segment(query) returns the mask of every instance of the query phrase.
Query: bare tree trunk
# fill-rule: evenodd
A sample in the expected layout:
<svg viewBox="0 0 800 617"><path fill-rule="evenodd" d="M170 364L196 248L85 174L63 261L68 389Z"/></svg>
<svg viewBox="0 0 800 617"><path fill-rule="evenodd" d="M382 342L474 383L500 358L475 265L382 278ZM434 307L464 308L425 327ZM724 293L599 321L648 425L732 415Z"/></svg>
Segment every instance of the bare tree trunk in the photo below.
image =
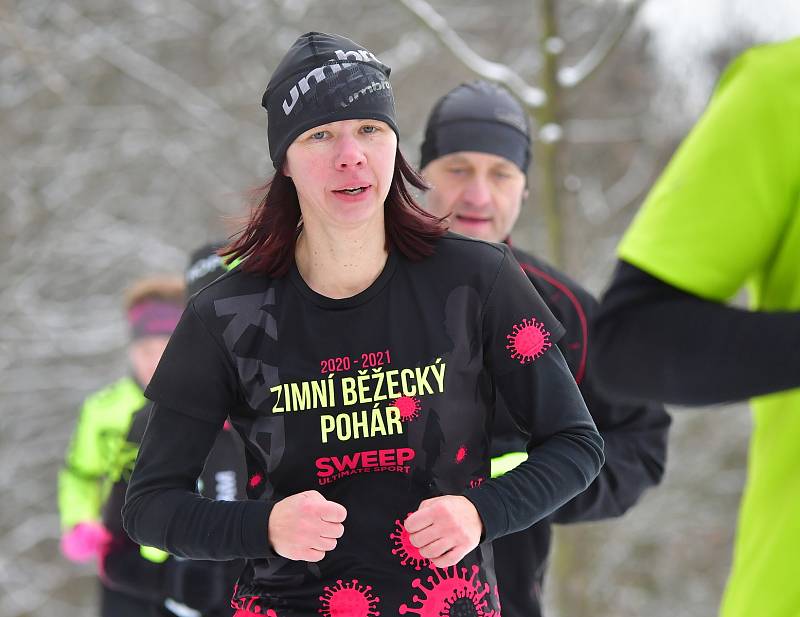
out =
<svg viewBox="0 0 800 617"><path fill-rule="evenodd" d="M561 102L558 72L559 55L563 45L558 29L555 0L539 0L539 8L541 29L539 44L543 61L539 85L545 93L544 103L537 108L528 110L538 122L538 133L535 143L534 152L537 184L536 191L537 198L534 207L540 207L544 213L548 229L550 256L553 263L559 267L564 267L563 227L559 205L560 170L558 164L561 140L560 107Z"/></svg>

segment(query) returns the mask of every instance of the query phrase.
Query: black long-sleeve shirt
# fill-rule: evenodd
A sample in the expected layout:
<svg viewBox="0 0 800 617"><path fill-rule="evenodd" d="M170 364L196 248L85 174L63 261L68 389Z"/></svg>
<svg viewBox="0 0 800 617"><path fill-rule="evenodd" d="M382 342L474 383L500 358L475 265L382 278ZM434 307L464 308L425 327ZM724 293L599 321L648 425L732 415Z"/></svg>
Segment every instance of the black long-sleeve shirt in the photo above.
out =
<svg viewBox="0 0 800 617"><path fill-rule="evenodd" d="M495 566L500 586L504 617L535 617L541 614L540 597L551 539L550 523L577 523L621 516L638 501L645 490L659 483L664 473L670 418L663 406L655 403L629 403L603 393L598 386L598 368L588 351L596 345L593 321L599 303L581 285L540 259L513 246L513 253L547 305L566 331L558 344L604 441L605 465L590 486L548 517L524 531L495 540ZM525 440L502 405L498 408L492 432L493 436L492 455L496 457L525 447Z"/></svg>
<svg viewBox="0 0 800 617"><path fill-rule="evenodd" d="M335 300L315 294L293 268L285 278L271 279L234 270L195 296L177 329L146 394L157 402L131 480L124 515L131 537L179 555L210 559L251 558L237 589L237 606L264 611L286 607L306 616L332 610L343 594L359 593L370 608L389 614L459 600L439 595L441 581L421 596L428 565L409 543L402 522L424 499L443 494L462 494L472 501L483 521L485 541L526 527L564 504L593 480L602 463L602 442L555 342L563 331L507 249L450 234L439 241L435 255L415 264L392 252L382 273L367 290L351 298ZM316 565L276 557L266 537L270 510L280 498L313 488L348 508L345 532L337 547ZM192 483L226 412L248 445L248 501L213 504L192 493ZM496 391L502 395L517 424L529 435L529 460L501 478L489 479L489 433ZM458 567L436 575L473 586L484 610L496 609L495 582L488 544L470 553Z"/></svg>
<svg viewBox="0 0 800 617"><path fill-rule="evenodd" d="M705 405L735 401L789 389L800 387L800 312L750 311L703 299L679 289L624 261L620 261L608 289L604 295L596 322L596 343L593 348L593 359L604 387L612 394L632 400L657 400L680 405Z"/></svg>

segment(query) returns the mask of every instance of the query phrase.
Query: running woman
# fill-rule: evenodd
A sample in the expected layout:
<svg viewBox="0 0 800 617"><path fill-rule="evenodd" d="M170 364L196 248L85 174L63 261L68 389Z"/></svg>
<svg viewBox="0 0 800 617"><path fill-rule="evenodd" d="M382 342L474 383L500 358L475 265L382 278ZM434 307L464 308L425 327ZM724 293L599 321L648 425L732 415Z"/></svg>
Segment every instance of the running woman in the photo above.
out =
<svg viewBox="0 0 800 617"><path fill-rule="evenodd" d="M445 233L441 222L415 204L408 188L423 183L399 152L389 69L365 48L341 36L312 32L299 37L275 70L262 101L268 112L270 154L276 171L263 200L227 254L244 261L193 297L146 393L155 403L122 513L132 538L181 556L212 559L248 558L233 601L240 616L500 615L490 541L533 524L586 488L602 466L602 442L556 343L564 332L506 248ZM191 490L203 461L228 414L248 446L248 501L212 503ZM489 431L497 397L502 395L514 419L528 434L529 459L501 478L490 478Z"/></svg>

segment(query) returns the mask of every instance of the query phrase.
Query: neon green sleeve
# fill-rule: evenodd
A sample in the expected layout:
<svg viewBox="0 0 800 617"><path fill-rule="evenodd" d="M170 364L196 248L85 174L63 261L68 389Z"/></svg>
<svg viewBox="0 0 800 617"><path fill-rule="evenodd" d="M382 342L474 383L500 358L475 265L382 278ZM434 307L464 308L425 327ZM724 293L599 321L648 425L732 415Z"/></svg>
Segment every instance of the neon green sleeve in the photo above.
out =
<svg viewBox="0 0 800 617"><path fill-rule="evenodd" d="M59 489L58 496L62 530L68 529L81 521L99 521L101 504L101 485L103 470L97 445L99 440L97 421L93 416L94 406L87 401L81 409L77 425L72 437L65 463L59 474Z"/></svg>
<svg viewBox="0 0 800 617"><path fill-rule="evenodd" d="M79 418L68 449L64 466L59 474L58 501L62 531L84 521L100 521L101 507L107 496L107 491L110 486L107 480L112 474L113 468L119 457L118 452L127 435L133 413L144 405L145 400L140 387L131 379L126 378L87 398L80 411Z"/></svg>
<svg viewBox="0 0 800 617"><path fill-rule="evenodd" d="M169 553L154 547L144 546L140 546L140 556L149 561L157 564L164 563L169 557Z"/></svg>
<svg viewBox="0 0 800 617"><path fill-rule="evenodd" d="M493 478L502 476L518 466L528 459L528 452L509 452L491 459L491 477Z"/></svg>
<svg viewBox="0 0 800 617"><path fill-rule="evenodd" d="M58 499L61 524L61 530L66 531L81 522L92 521L98 521L100 517L101 497L101 490L100 481L82 477L66 467L59 471Z"/></svg>
<svg viewBox="0 0 800 617"><path fill-rule="evenodd" d="M749 51L739 58L726 70L706 111L680 147L651 192L619 247L620 258L679 288L709 299L722 300L729 298L747 282L753 281L767 265L796 205L800 164L800 43L795 43L775 53L769 46Z"/></svg>

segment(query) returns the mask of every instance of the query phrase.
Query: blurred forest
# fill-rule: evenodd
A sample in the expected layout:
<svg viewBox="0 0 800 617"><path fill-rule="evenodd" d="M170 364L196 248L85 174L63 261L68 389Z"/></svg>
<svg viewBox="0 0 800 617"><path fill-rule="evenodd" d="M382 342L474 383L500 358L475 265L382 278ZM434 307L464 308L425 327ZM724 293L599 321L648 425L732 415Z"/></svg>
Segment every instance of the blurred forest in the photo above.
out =
<svg viewBox="0 0 800 617"><path fill-rule="evenodd" d="M704 106L718 73L731 57L752 44L800 35L800 6L788 0L704 0L562 0L431 0L427 3L404 0L140 0L128 3L93 0L6 0L0 3L0 135L4 153L0 172L0 376L0 617L43 615L82 617L94 614L95 580L92 567L71 565L59 553L55 479L83 397L126 373L126 330L121 308L121 290L140 274L183 271L190 249L234 232L246 189L264 183L271 170L266 147L266 116L259 101L272 69L296 36L311 29L342 33L362 43L391 67L405 154L417 162L424 120L434 101L451 87L475 77L476 57L502 64L533 89L546 89L548 73L559 81L558 108L537 133L537 149L555 143L548 177L538 167L531 175L532 194L513 239L520 246L559 260L569 273L599 294L613 267L615 245L655 177ZM676 410L666 480L623 519L560 529L547 587L550 616L713 616L727 575L738 501L745 475L749 414L745 405L702 411ZM555 219L541 210L538 197L551 180ZM427 6L441 15L439 32L417 12ZM602 60L576 84L587 54ZM442 38L442 26L464 46L460 53ZM598 40L609 47L598 57Z"/></svg>

